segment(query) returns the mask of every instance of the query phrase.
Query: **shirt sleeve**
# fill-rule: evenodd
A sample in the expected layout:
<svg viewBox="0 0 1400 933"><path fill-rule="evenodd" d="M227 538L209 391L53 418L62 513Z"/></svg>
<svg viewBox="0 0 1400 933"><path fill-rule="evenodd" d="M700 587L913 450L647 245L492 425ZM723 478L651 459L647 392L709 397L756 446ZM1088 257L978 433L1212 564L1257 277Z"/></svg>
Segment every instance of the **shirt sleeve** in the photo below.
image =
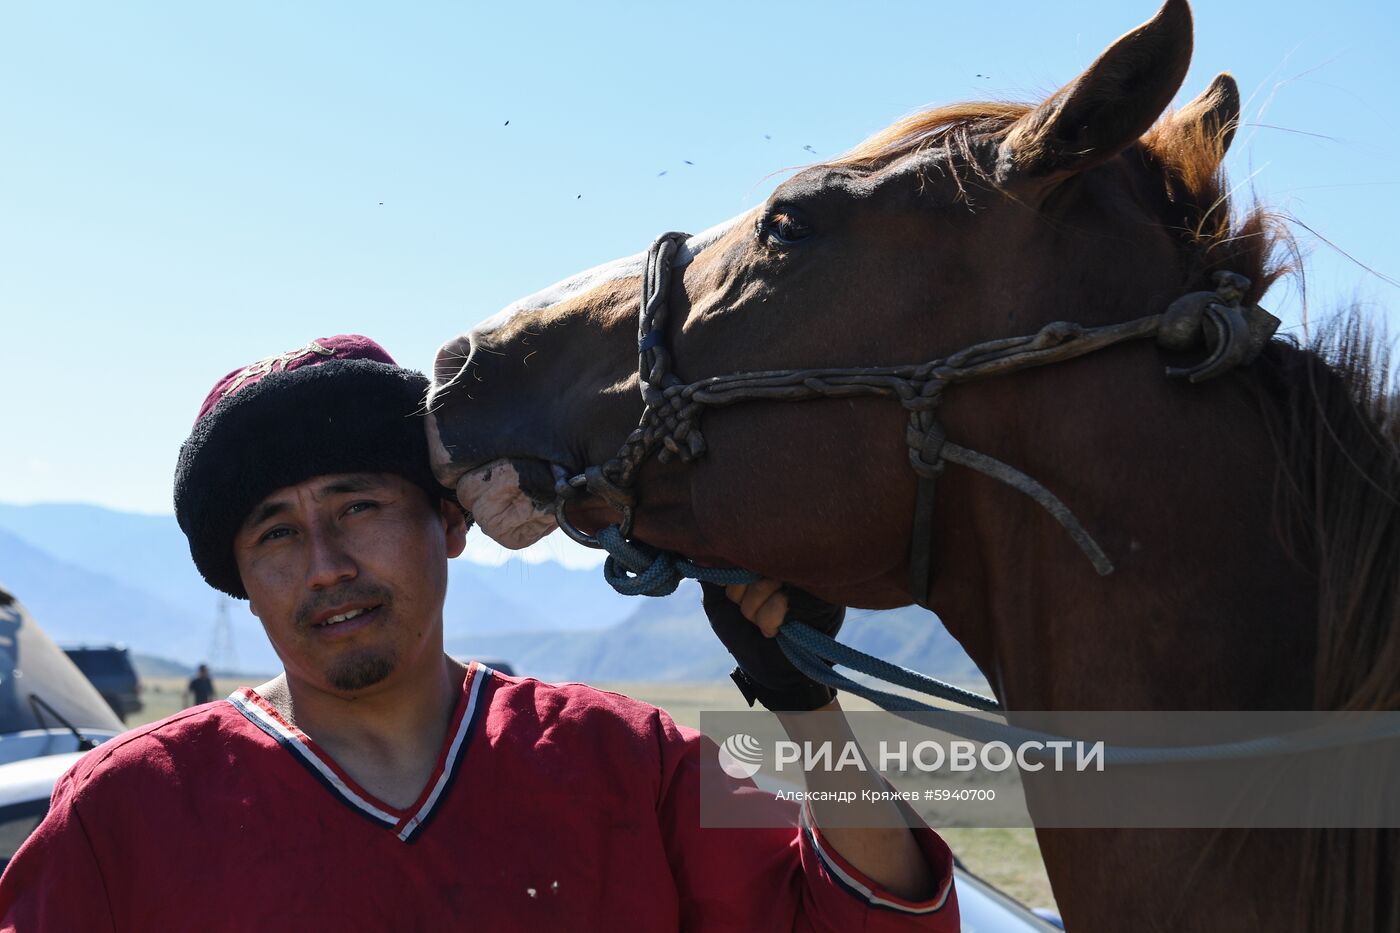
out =
<svg viewBox="0 0 1400 933"><path fill-rule="evenodd" d="M931 829L922 826L912 831L937 885L935 896L925 902L910 901L886 891L839 856L796 806L780 802L751 784L709 774L706 779L726 780L734 813L752 807L754 828L707 828L700 825L702 755L717 755L717 746L700 734L677 727L664 713L659 713L662 729L662 793L657 810L680 902L680 929L697 933L766 930L800 933L914 933L957 933L960 929L951 851Z"/></svg>
<svg viewBox="0 0 1400 933"><path fill-rule="evenodd" d="M822 879L822 883L814 886L814 910L840 912L850 916L850 924L863 924L836 928L874 931L958 931L960 924L953 879L953 857L946 844L932 829L922 825L912 829L917 844L937 884L934 896L924 901L912 901L890 892L862 874L825 841L819 828L811 823L806 806L802 810L800 849L804 875ZM853 902L861 907L857 913L850 910ZM813 925L813 929L828 929L823 925ZM924 918L927 922L914 922L914 918ZM845 897L833 894L838 889Z"/></svg>
<svg viewBox="0 0 1400 933"><path fill-rule="evenodd" d="M55 787L47 816L10 861L0 879L0 933L71 930L111 933L114 929L105 882L76 806L74 780L71 772L63 776Z"/></svg>

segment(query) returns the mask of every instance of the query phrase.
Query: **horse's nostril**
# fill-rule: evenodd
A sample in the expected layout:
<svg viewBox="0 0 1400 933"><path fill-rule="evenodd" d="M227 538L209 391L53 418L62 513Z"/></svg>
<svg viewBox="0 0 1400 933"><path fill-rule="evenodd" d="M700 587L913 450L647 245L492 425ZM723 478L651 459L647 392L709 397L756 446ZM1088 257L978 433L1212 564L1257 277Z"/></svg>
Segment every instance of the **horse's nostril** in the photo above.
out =
<svg viewBox="0 0 1400 933"><path fill-rule="evenodd" d="M472 334L466 333L446 343L439 349L434 362L433 380L435 387L443 387L456 381L463 369L469 362L475 349Z"/></svg>

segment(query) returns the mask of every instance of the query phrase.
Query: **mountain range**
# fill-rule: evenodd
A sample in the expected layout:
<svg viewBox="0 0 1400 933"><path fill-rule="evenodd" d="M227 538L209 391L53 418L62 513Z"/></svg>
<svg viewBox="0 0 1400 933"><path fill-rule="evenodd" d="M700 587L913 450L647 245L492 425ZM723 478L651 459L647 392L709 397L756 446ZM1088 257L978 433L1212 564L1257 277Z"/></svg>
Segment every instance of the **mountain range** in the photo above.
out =
<svg viewBox="0 0 1400 933"><path fill-rule="evenodd" d="M226 630L216 630L223 599L200 578L189 557L186 541L172 516L134 514L88 505L0 505L0 580L59 644L120 643L149 658L148 668L164 661L186 667L205 660L220 668L262 673L282 667L245 603L226 600ZM695 583L663 599L618 596L601 579L598 569L574 569L553 560L531 563L516 557L496 566L460 558L452 562L444 625L447 649L457 655L505 660L519 673L554 680L710 680L725 676L733 663L708 628ZM901 664L966 683L981 679L975 668L933 615L915 607L887 612L850 611L841 639Z"/></svg>

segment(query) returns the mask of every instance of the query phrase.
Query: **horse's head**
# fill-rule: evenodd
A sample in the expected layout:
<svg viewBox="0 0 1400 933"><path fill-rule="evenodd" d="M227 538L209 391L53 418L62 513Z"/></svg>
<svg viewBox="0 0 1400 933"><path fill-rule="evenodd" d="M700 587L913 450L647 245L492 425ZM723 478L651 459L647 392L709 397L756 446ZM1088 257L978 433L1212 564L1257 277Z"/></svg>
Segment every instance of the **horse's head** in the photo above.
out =
<svg viewBox="0 0 1400 933"><path fill-rule="evenodd" d="M1215 180L1240 109L1233 80L1223 74L1192 104L1162 119L1186 72L1192 48L1192 20L1185 0L1169 0L1154 19L1119 39L1080 76L1037 106L976 102L941 108L901 121L834 162L810 167L778 186L763 206L685 244L671 279L669 327L659 338L682 382L741 371L909 364L937 358L974 343L1033 331L1054 319L1096 325L1158 312L1183 292L1208 287L1210 271L1237 258L1203 248L1225 238L1229 210ZM636 537L699 557L741 564L859 605L908 603L901 586L915 484L904 443L904 409L883 399L843 398L788 406L761 402L708 411L703 420L708 450L691 464L645 461L637 477ZM571 475L612 458L639 420L638 311L643 259L636 256L592 271L521 302L439 351L432 397L437 469L492 537L512 547L527 544L553 527L554 466ZM568 514L583 528L616 518L604 495L571 503ZM1017 434L1018 411L998 419L997 436Z"/></svg>

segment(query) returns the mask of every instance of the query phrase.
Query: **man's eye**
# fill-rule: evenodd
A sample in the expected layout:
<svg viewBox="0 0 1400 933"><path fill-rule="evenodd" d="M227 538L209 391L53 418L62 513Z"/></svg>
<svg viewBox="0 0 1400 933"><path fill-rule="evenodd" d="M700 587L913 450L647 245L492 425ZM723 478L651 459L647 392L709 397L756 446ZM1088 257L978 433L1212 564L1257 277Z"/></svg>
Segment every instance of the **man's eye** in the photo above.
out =
<svg viewBox="0 0 1400 933"><path fill-rule="evenodd" d="M808 238L812 233L811 227L804 221L793 213L788 211L776 211L763 216L759 221L757 233L760 241L767 245L790 246Z"/></svg>
<svg viewBox="0 0 1400 933"><path fill-rule="evenodd" d="M368 510L377 506L377 503L368 501L361 501L353 503L346 508L345 514L354 514Z"/></svg>
<svg viewBox="0 0 1400 933"><path fill-rule="evenodd" d="M264 542L281 539L290 534L290 529L282 526L277 526L263 533L259 538L259 543Z"/></svg>

